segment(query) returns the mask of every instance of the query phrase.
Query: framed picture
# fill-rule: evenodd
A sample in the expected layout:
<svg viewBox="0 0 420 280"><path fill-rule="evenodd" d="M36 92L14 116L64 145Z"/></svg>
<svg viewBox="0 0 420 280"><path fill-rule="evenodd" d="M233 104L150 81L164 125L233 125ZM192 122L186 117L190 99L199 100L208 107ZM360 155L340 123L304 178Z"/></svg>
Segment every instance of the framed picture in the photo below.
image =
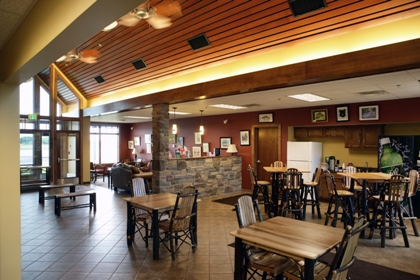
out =
<svg viewBox="0 0 420 280"><path fill-rule="evenodd" d="M134 141L130 140L129 142L128 140L128 149L133 149L134 147Z"/></svg>
<svg viewBox="0 0 420 280"><path fill-rule="evenodd" d="M349 107L347 106L339 106L337 107L336 108L336 121L338 122L349 121Z"/></svg>
<svg viewBox="0 0 420 280"><path fill-rule="evenodd" d="M243 146L249 146L250 144L250 130L241 130L240 133L240 145Z"/></svg>
<svg viewBox="0 0 420 280"><path fill-rule="evenodd" d="M169 144L175 144L176 135L171 133L169 135L169 142L168 140Z"/></svg>
<svg viewBox="0 0 420 280"><path fill-rule="evenodd" d="M146 144L150 144L151 142L151 134L145 134L145 139L144 139Z"/></svg>
<svg viewBox="0 0 420 280"><path fill-rule="evenodd" d="M321 109L317 110L312 110L311 112L312 118L312 122L328 122L328 110L326 109Z"/></svg>
<svg viewBox="0 0 420 280"><path fill-rule="evenodd" d="M201 144L202 142L202 140L200 132L195 132L194 135L195 140L195 144Z"/></svg>
<svg viewBox="0 0 420 280"><path fill-rule="evenodd" d="M200 146L196 147L198 146L194 146L192 147L193 157L201 157L201 148Z"/></svg>
<svg viewBox="0 0 420 280"><path fill-rule="evenodd" d="M263 114L259 114L259 123L270 123L274 121L273 114L274 113L265 113Z"/></svg>
<svg viewBox="0 0 420 280"><path fill-rule="evenodd" d="M227 149L231 143L231 137L220 137L220 148L223 149Z"/></svg>
<svg viewBox="0 0 420 280"><path fill-rule="evenodd" d="M134 144L135 146L139 146L140 144L140 137L134 137Z"/></svg>
<svg viewBox="0 0 420 280"><path fill-rule="evenodd" d="M146 146L146 153L150 153L148 154L152 153L151 143L147 143Z"/></svg>
<svg viewBox="0 0 420 280"><path fill-rule="evenodd" d="M372 120L379 120L379 106L377 105L372 105L370 106L359 106L359 121Z"/></svg>
<svg viewBox="0 0 420 280"><path fill-rule="evenodd" d="M179 147L183 148L184 146L184 138L182 137L177 137L177 147Z"/></svg>
<svg viewBox="0 0 420 280"><path fill-rule="evenodd" d="M209 143L205 142L207 143L202 143L203 151L203 153L208 153L209 151Z"/></svg>

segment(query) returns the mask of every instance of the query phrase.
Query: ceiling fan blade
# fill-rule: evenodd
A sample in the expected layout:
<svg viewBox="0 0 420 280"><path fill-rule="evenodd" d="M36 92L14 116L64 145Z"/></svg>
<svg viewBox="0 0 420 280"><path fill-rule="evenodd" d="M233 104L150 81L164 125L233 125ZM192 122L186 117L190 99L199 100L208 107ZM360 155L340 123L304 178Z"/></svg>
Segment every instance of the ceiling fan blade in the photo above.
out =
<svg viewBox="0 0 420 280"><path fill-rule="evenodd" d="M165 0L161 2L154 6L156 8L156 12L159 16L160 15L168 17L178 17L182 15L182 11L181 6L177 1L169 0Z"/></svg>
<svg viewBox="0 0 420 280"><path fill-rule="evenodd" d="M87 50L83 50L79 52L79 60L86 63L96 63L99 56L99 51L95 49L89 49Z"/></svg>
<svg viewBox="0 0 420 280"><path fill-rule="evenodd" d="M157 29L161 29L166 28L172 25L171 19L167 17L157 14L152 17L146 20L153 28Z"/></svg>
<svg viewBox="0 0 420 280"><path fill-rule="evenodd" d="M79 59L79 60L85 63L92 64L92 63L96 63L97 61L97 57L82 57L80 58Z"/></svg>
<svg viewBox="0 0 420 280"><path fill-rule="evenodd" d="M141 19L136 16L136 14L131 11L119 19L118 22L119 24L127 27L131 27L137 25L140 21Z"/></svg>

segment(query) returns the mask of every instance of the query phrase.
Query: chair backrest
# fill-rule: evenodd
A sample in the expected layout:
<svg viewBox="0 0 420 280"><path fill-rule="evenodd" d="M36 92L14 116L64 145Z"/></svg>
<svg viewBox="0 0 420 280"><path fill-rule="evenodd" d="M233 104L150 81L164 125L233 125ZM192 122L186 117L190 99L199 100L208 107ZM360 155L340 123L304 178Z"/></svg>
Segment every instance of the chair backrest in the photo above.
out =
<svg viewBox="0 0 420 280"><path fill-rule="evenodd" d="M360 219L356 221L354 227L348 226L347 227L344 234L334 258L328 274L327 279L347 279L348 270L354 262L355 260L354 254L358 243L360 234L369 224L363 216Z"/></svg>
<svg viewBox="0 0 420 280"><path fill-rule="evenodd" d="M146 187L145 186L145 182L143 178L133 178L132 181L132 189L131 196L134 197L143 196L147 195Z"/></svg>
<svg viewBox="0 0 420 280"><path fill-rule="evenodd" d="M293 168L289 168L286 173L285 176L285 187L289 189L299 189L302 187L303 181L302 177L302 173L297 170L298 169Z"/></svg>
<svg viewBox="0 0 420 280"><path fill-rule="evenodd" d="M247 170L248 168L248 170L250 177L251 182L251 186L255 186L257 184L257 180L256 175L253 168L252 168L250 164L249 163Z"/></svg>
<svg viewBox="0 0 420 280"><path fill-rule="evenodd" d="M115 188L119 188L129 190L132 194L132 174L131 170L129 170L121 166L114 166L116 167L112 167L111 172L112 183Z"/></svg>
<svg viewBox="0 0 420 280"><path fill-rule="evenodd" d="M388 201L404 201L407 196L407 182L404 182L404 176L400 175L392 175L388 183L388 186L387 195L382 195L383 200Z"/></svg>
<svg viewBox="0 0 420 280"><path fill-rule="evenodd" d="M351 180L352 180L351 178L346 176L345 178L344 176L342 177L344 182L342 183L344 183L343 187L347 189L349 189L351 185ZM357 172L357 168L354 166L348 166L347 165L345 173L346 172L347 173L355 173Z"/></svg>
<svg viewBox="0 0 420 280"><path fill-rule="evenodd" d="M283 167L284 165L282 161L275 161L273 164L274 167Z"/></svg>
<svg viewBox="0 0 420 280"><path fill-rule="evenodd" d="M314 174L313 181L314 182L318 184L319 183L322 171L322 167L320 164L316 169Z"/></svg>
<svg viewBox="0 0 420 280"><path fill-rule="evenodd" d="M253 204L253 202L251 196L246 195L239 197L237 205L236 203L235 205L235 209L237 216L238 223L240 228L242 228L256 223L256 218L254 209L256 209L259 221L263 220L261 212L259 206L258 202L256 199Z"/></svg>
<svg viewBox="0 0 420 280"><path fill-rule="evenodd" d="M409 172L409 181L410 179L408 190L408 196L415 196L417 192L418 186L418 171L417 171L413 169Z"/></svg>
<svg viewBox="0 0 420 280"><path fill-rule="evenodd" d="M329 171L323 171L322 177L325 179L325 183L329 194L332 195L336 195L336 187L334 179Z"/></svg>
<svg viewBox="0 0 420 280"><path fill-rule="evenodd" d="M185 230L190 227L190 224L192 216L196 215L197 206L196 206L198 194L198 190L192 186L188 186L183 189L182 192L178 193L176 201L170 222L170 230L173 231Z"/></svg>

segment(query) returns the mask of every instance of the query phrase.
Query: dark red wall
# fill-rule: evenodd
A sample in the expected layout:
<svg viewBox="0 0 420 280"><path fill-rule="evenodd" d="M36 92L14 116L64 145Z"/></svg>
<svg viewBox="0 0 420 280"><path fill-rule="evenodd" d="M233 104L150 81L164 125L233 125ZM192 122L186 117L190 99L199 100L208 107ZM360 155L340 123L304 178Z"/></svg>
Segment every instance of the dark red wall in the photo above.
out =
<svg viewBox="0 0 420 280"><path fill-rule="evenodd" d="M251 146L240 146L239 135L239 130L251 130L252 125L258 124L258 113L274 112L274 122L281 124L282 141L281 146L281 161L286 162L287 156L286 152L287 148L288 130L288 126L301 126L318 125L323 126L360 124L401 123L420 122L420 98L408 99L387 101L358 104L349 104L349 111L350 121L346 122L336 122L336 106L309 107L268 111L211 116L206 117L204 111L203 122L206 131L202 137L202 142L209 142L210 152L215 148L220 146L220 137L232 137L232 143L236 144L238 151L238 155L242 155L243 167L243 188L247 190L251 188L247 173L246 166L252 163L252 155ZM151 122L128 125L121 126L121 134L125 135L122 130L127 129L129 134L127 138L122 139L123 143L120 151L121 157L132 157L130 149L129 151L126 142L137 136L141 136L141 144L140 148L145 151L147 146L144 143L144 134L152 134L152 127ZM194 118L175 119L178 126L178 136L184 137L184 145L191 150L192 146L200 146L194 144L194 132L199 131L200 121L200 117ZM379 105L379 121L367 121L359 122L358 117L359 105ZM316 109L324 109L328 109L328 122L313 124L311 121L311 110ZM144 159L151 159L151 154L141 154ZM226 150L222 150L221 155L227 155ZM224 120L228 120L227 124L222 123ZM173 155L174 155L172 146L170 149ZM171 126L173 122L171 118L170 122ZM129 129L132 125L133 130Z"/></svg>

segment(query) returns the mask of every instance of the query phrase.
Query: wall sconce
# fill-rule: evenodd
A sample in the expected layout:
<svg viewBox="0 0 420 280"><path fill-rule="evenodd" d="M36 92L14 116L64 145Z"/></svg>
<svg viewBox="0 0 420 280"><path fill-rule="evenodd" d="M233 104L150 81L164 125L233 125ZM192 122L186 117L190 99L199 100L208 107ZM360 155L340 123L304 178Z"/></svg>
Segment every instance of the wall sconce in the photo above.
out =
<svg viewBox="0 0 420 280"><path fill-rule="evenodd" d="M172 134L176 135L177 133L177 126L175 122L175 111L177 107L173 107L174 111L174 122L172 126Z"/></svg>
<svg viewBox="0 0 420 280"><path fill-rule="evenodd" d="M229 123L228 122L228 120L226 119L222 122L225 124Z"/></svg>
<svg viewBox="0 0 420 280"><path fill-rule="evenodd" d="M203 110L200 110L201 114L201 124L199 128L199 131L202 136L204 133L204 126L202 124L202 114Z"/></svg>
<svg viewBox="0 0 420 280"><path fill-rule="evenodd" d="M227 153L231 153L232 156L234 153L238 153L238 151L235 144L231 144L228 146Z"/></svg>

